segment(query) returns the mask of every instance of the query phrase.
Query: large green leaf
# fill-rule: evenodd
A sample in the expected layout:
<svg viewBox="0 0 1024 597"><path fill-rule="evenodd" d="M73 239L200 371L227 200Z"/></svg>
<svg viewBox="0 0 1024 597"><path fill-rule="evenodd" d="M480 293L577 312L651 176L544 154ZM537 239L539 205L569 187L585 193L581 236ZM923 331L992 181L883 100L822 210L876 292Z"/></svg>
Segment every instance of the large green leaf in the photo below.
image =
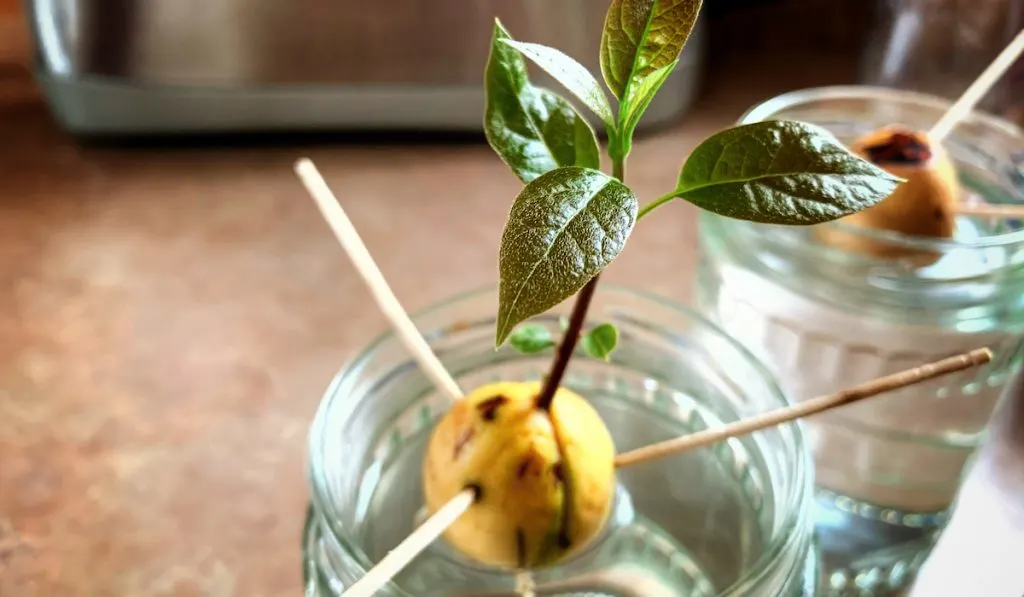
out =
<svg viewBox="0 0 1024 597"><path fill-rule="evenodd" d="M616 258L623 248L636 220L638 202L632 191L620 182L597 170L575 167L565 167L548 172L526 185L513 204L502 236L499 255L499 306L496 343L500 346L515 326L532 316L542 313L573 295Z"/></svg>
<svg viewBox="0 0 1024 597"><path fill-rule="evenodd" d="M851 152L830 133L821 127L801 122L772 120L730 128L709 137L693 151L682 168L675 194L706 210L729 217L763 223L798 225L809 225L835 220L875 205L893 192L901 180Z"/></svg>
<svg viewBox="0 0 1024 597"><path fill-rule="evenodd" d="M541 44L504 40L504 43L514 48L531 60L560 83L608 125L615 126L615 120L609 103L599 83L589 71L575 60L559 50Z"/></svg>
<svg viewBox="0 0 1024 597"><path fill-rule="evenodd" d="M606 19L601 42L600 59L602 72L606 83L616 97L626 104L633 88L654 71L664 67L677 59L696 22L701 6L701 0L612 0Z"/></svg>
<svg viewBox="0 0 1024 597"><path fill-rule="evenodd" d="M600 155L596 137L586 120L578 114L568 101L554 93L534 86L529 82L526 63L518 51L502 42L511 39L501 24L496 20L485 78L486 102L484 128L489 144L501 158L523 182L529 182L546 172L562 166L600 167Z"/></svg>

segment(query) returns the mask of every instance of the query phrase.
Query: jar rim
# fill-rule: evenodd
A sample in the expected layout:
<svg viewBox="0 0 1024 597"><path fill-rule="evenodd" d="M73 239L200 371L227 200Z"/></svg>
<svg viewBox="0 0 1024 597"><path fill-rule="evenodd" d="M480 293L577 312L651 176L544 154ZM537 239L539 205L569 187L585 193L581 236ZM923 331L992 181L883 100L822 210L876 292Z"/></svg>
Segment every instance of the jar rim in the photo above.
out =
<svg viewBox="0 0 1024 597"><path fill-rule="evenodd" d="M804 537L795 530L811 528L811 504L813 500L813 459L806 440L803 421L783 424L789 431L790 443L784 447L793 472L792 479L784 494L779 496L782 515L773 525L770 537L759 557L745 568L731 586L723 588L723 594L731 594L735 587L755 582L769 571L772 563L793 549ZM322 447L326 439L328 420L335 424L340 413L342 421L349 420L360 401L341 401L339 390L347 378L357 374L383 345L398 338L390 327L378 335L359 352L344 363L328 385L317 408L307 441L308 456L307 477L311 492L310 498L317 511L331 513L337 509L330 499ZM792 397L784 391L765 363L722 328L693 309L651 292L612 283L603 283L600 291L629 295L657 305L697 323L733 349L745 360L774 399L780 402L779 407L789 406L795 403ZM463 291L409 313L413 321L435 314L467 300L495 293L496 286L489 284ZM363 549L343 532L339 533L332 522L336 517L328 515L328 525L334 538L357 563L357 574L362 577L374 564ZM390 585L399 595L411 597L405 590Z"/></svg>
<svg viewBox="0 0 1024 597"><path fill-rule="evenodd" d="M769 120L782 111L809 102L827 100L874 100L907 105L915 105L944 112L954 103L949 100L932 94L879 86L859 85L836 85L798 89L778 95L755 104L746 110L737 121L741 125ZM968 239L936 239L914 236L887 230L877 230L854 226L841 222L824 224L842 229L844 234L859 236L911 249L928 250L943 252L959 249L986 249L1024 243L1024 229ZM965 117L964 122L971 122L1016 139L1024 149L1024 130L1007 120L988 113L975 111ZM955 136L955 130L948 136ZM1024 157L1021 164L1024 169Z"/></svg>

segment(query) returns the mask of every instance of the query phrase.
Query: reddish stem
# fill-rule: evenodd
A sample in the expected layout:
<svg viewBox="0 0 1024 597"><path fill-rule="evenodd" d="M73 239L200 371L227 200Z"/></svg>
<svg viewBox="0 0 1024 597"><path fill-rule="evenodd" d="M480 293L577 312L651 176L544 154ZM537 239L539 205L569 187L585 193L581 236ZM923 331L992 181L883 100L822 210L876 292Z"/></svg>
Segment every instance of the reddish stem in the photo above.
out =
<svg viewBox="0 0 1024 597"><path fill-rule="evenodd" d="M549 410L555 395L560 385L579 339L589 306L598 282L599 274L588 282L581 290L576 299L567 328L558 347L552 367L538 396L536 404L539 409Z"/></svg>

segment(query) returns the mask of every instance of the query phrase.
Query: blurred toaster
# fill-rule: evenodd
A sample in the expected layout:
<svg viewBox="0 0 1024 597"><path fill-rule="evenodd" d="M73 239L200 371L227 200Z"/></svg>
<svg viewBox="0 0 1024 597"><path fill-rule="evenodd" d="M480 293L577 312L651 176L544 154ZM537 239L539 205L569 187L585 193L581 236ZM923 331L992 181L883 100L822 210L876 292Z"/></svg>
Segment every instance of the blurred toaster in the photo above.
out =
<svg viewBox="0 0 1024 597"><path fill-rule="evenodd" d="M56 118L72 133L101 134L372 129L481 130L484 99L482 83L494 18L499 17L515 38L556 46L599 74L598 47L608 0L393 0L381 3L332 0L28 0L26 4L34 41L36 76ZM703 26L700 22L676 70L646 114L642 126L649 127L669 122L681 115L693 101L703 54ZM535 83L557 89L557 85L531 65Z"/></svg>

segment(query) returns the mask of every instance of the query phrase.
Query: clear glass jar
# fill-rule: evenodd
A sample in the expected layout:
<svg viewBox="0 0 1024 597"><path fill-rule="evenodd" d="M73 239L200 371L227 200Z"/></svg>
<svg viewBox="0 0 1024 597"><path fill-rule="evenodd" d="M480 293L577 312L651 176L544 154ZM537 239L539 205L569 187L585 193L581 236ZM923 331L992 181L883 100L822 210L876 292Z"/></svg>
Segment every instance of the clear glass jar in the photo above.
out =
<svg viewBox="0 0 1024 597"><path fill-rule="evenodd" d="M896 246L932 250L939 259L927 267L905 260L873 258L821 243L820 228L758 225L703 214L700 221L700 265L696 299L700 310L766 361L797 401L837 390L872 378L985 345L993 348L995 360L985 367L949 376L807 420L807 428L820 490L818 532L837 587L855 582L901 584L932 542L957 489L964 464L979 443L1006 379L1021 358L1024 323L1024 232L1019 221L959 217L956 240L937 241L859 229L840 222L822 225ZM743 115L743 124L774 118L796 119L821 125L846 142L893 122L926 131L950 105L933 96L869 87L832 87L791 92L764 102ZM965 195L995 203L1024 203L1024 179L1017 160L1024 143L1022 132L1006 121L975 114L955 130L944 143L956 166Z"/></svg>
<svg viewBox="0 0 1024 597"><path fill-rule="evenodd" d="M799 425L789 424L678 456L623 469L618 475L620 483L611 524L595 544L566 564L537 574L538 594L619 597L812 596L817 570L812 543L812 481L809 455ZM429 384L401 344L390 333L381 337L337 374L318 409L309 439L312 500L304 545L307 596L338 595L410 532L422 506L420 467L428 434L450 403ZM571 365L565 384L589 398L605 419L620 452L785 405L786 399L762 365L729 337L694 313L654 297L604 284L596 293L590 315L594 321L612 321L620 328L620 343L609 363L578 354ZM499 379L539 379L550 362L551 354L527 356L506 347L493 350L497 292L489 289L464 294L415 316L416 323L445 364L466 390ZM514 595L512 575L466 562L440 540L415 560L382 595ZM534 320L558 329L558 316L567 314L571 305L563 305Z"/></svg>

